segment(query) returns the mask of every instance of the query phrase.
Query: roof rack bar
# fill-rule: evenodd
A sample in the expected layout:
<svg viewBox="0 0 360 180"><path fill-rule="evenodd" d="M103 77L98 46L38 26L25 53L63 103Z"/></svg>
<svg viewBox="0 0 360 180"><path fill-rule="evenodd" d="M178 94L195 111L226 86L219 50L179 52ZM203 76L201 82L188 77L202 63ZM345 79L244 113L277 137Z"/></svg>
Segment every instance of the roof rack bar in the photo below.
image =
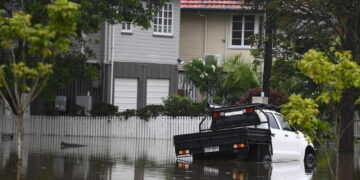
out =
<svg viewBox="0 0 360 180"><path fill-rule="evenodd" d="M254 108L265 109L278 110L279 108L278 106L269 104L255 103L251 104L249 104L237 105L225 107L213 109L210 113L215 112L226 111L230 111L242 109L254 107Z"/></svg>

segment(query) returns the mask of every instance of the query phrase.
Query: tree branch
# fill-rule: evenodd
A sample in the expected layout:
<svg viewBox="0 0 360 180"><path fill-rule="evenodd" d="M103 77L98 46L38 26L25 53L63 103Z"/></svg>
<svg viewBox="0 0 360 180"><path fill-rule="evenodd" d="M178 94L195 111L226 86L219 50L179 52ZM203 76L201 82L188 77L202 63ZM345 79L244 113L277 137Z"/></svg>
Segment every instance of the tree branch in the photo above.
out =
<svg viewBox="0 0 360 180"><path fill-rule="evenodd" d="M12 103L14 108L17 108L15 109L17 112L18 108L17 110L18 107L14 106L16 105L16 103L15 99L11 91L10 90L10 89L7 82L6 82L5 78L0 76L0 77L3 82L5 89L7 92L11 100L12 101L8 103Z"/></svg>

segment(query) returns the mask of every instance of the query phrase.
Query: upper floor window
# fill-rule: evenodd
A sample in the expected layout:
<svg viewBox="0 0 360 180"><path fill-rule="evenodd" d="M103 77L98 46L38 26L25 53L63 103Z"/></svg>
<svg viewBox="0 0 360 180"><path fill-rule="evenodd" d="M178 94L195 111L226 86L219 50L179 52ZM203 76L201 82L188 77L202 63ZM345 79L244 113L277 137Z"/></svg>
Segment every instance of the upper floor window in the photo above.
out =
<svg viewBox="0 0 360 180"><path fill-rule="evenodd" d="M121 26L121 32L132 32L132 27L131 23L122 23Z"/></svg>
<svg viewBox="0 0 360 180"><path fill-rule="evenodd" d="M165 35L172 35L173 13L173 4L169 3L166 3L159 11L154 18L154 34Z"/></svg>
<svg viewBox="0 0 360 180"><path fill-rule="evenodd" d="M262 16L250 15L233 15L232 17L232 21L231 26L232 24L231 33L231 47L245 47L249 48L251 44L250 37L255 34L259 33L259 29L261 29L260 33L261 32L263 31L263 20Z"/></svg>

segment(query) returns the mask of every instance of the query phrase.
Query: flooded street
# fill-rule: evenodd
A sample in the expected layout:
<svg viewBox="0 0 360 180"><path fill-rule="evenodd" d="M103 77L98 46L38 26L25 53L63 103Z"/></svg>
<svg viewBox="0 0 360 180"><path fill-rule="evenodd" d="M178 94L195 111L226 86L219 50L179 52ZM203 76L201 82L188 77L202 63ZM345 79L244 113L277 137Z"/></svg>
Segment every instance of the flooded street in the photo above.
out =
<svg viewBox="0 0 360 180"><path fill-rule="evenodd" d="M185 179L296 179L331 179L325 159L321 157L318 160L317 167L313 169L305 169L303 162L285 162L268 164L260 163L248 163L233 161L194 161L190 158L176 159L173 146L171 140L151 139L117 138L67 137L53 136L25 136L25 150L24 169L25 179L43 180L48 179L99 179L130 180ZM15 179L16 175L16 141L12 140L0 140L0 180ZM360 179L360 145L356 144L353 173L353 179ZM85 147L60 146L61 142L86 145Z"/></svg>

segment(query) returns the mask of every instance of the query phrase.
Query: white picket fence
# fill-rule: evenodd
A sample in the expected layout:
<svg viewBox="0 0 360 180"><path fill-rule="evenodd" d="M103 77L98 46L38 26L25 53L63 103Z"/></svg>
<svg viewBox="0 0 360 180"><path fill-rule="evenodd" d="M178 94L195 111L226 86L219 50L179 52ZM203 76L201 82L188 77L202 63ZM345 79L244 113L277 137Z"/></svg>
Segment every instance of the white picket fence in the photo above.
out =
<svg viewBox="0 0 360 180"><path fill-rule="evenodd" d="M137 117L131 117L126 120L122 117L80 117L58 116L30 116L24 120L24 133L34 135L48 135L71 136L81 136L104 137L116 137L139 138L160 138L167 139L171 138L175 135L189 133L194 133L199 131L199 124L203 117L177 117L175 118L167 116L160 116L156 118L152 118L147 121L141 119ZM16 120L11 117L3 117L0 123L1 126L0 131L2 133L16 133ZM206 117L202 128L208 128L210 124L210 118Z"/></svg>
<svg viewBox="0 0 360 180"><path fill-rule="evenodd" d="M24 120L24 130L25 134L38 135L48 135L71 136L109 137L145 138L157 138L170 139L175 135L189 133L194 133L199 131L199 124L203 117L177 117L161 116L149 119L149 121L145 121L137 117L131 117L126 120L122 117L81 117L59 116L30 116ZM16 133L16 120L12 117L2 117L0 121L0 133ZM355 120L354 125L354 134L355 138L360 138L360 120ZM211 118L206 117L202 128L209 128Z"/></svg>

